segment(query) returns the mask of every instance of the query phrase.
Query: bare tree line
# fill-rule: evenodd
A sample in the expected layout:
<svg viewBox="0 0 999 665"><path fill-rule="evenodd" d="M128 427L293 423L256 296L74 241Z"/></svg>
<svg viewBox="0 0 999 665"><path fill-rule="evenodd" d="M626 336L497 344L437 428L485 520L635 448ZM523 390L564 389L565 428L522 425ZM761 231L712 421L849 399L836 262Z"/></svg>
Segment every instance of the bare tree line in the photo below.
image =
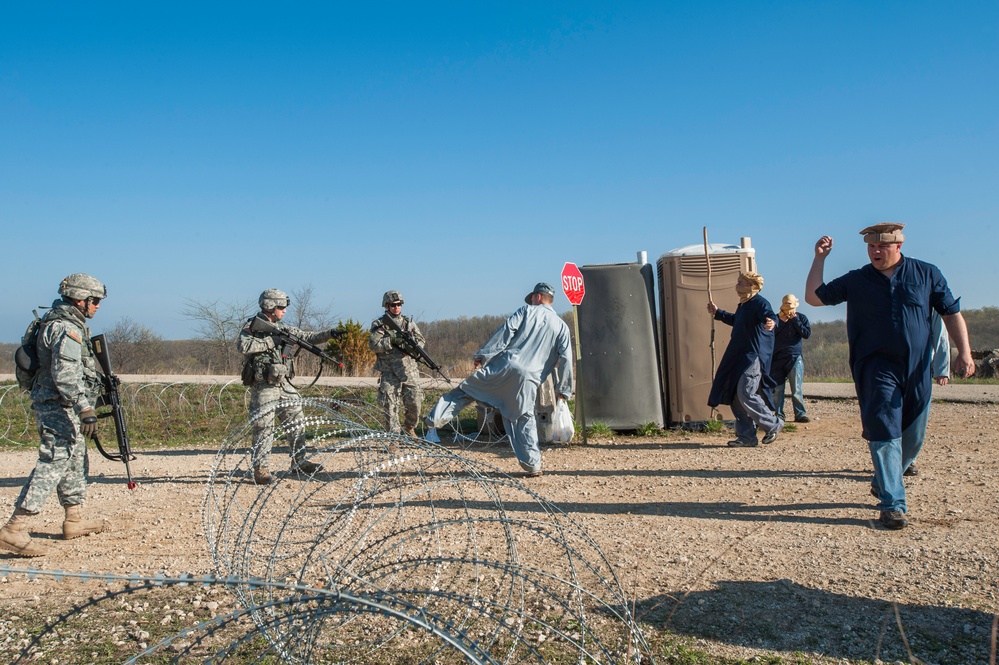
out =
<svg viewBox="0 0 999 665"><path fill-rule="evenodd" d="M236 348L236 339L246 320L258 310L256 302L199 301L191 299L185 305L184 316L195 322L195 339L168 342L146 326L126 316L119 319L105 332L115 371L124 374L207 374L238 375L243 359ZM345 337L327 345L328 352L344 361L344 368L323 368L324 375L371 376L374 356L367 347L368 323L336 318L330 306L317 303L311 284L292 292L292 304L286 316L287 323L306 330L337 328L346 332ZM450 376L465 376L471 370L473 354L506 319L504 314L418 322L427 339L427 351ZM813 322L811 339L805 341L803 355L809 380L849 377L845 321ZM963 312L968 324L973 350L999 349L999 307L987 307ZM310 354L302 352L295 361L299 376L313 376L319 371L319 361ZM0 373L13 374L12 356L17 344L0 344ZM562 317L572 326L572 312Z"/></svg>

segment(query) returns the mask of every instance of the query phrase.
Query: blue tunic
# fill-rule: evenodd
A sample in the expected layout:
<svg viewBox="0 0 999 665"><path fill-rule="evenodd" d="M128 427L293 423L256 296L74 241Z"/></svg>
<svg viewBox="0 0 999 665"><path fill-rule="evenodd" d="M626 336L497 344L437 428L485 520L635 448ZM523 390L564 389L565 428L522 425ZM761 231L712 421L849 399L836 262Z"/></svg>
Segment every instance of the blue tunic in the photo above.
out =
<svg viewBox="0 0 999 665"><path fill-rule="evenodd" d="M715 314L716 319L733 327L730 341L719 364L707 402L712 408L721 404L732 405L739 379L755 360L759 359L762 373L759 392L768 406L773 410L772 391L776 384L769 375L774 345L774 332L763 329L767 319L778 320L769 302L758 294L737 306L735 314L718 309Z"/></svg>
<svg viewBox="0 0 999 665"><path fill-rule="evenodd" d="M774 331L775 338L773 355L771 365L771 376L778 386L782 385L787 379L797 359L802 353L802 340L810 337L810 322L804 314L798 313L786 322L778 318L776 327Z"/></svg>
<svg viewBox="0 0 999 665"><path fill-rule="evenodd" d="M931 379L929 365L931 354L931 309L944 316L960 312L960 300L954 298L941 271L932 264L903 256L890 280L869 264L819 286L814 293L826 306L847 302L847 330L849 345L849 362L860 405L864 439L871 441L884 441L901 437L902 433L927 406L931 397Z"/></svg>

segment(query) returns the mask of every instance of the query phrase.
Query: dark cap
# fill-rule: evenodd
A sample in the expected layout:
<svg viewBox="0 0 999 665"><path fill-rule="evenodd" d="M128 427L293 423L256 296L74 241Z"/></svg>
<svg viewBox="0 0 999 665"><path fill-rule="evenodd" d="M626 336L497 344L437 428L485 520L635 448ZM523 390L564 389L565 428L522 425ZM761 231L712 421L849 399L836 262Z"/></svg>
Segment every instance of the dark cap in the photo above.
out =
<svg viewBox="0 0 999 665"><path fill-rule="evenodd" d="M542 282L538 282L530 293L525 296L525 302L530 304L531 296L537 293L550 295L554 297L554 289L549 284Z"/></svg>

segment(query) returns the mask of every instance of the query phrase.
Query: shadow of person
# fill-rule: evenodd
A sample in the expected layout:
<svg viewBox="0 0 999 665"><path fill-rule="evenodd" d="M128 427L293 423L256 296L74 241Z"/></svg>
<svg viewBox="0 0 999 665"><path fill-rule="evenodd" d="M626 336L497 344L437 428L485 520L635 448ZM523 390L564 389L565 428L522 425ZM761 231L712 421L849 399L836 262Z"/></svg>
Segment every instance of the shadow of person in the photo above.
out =
<svg viewBox="0 0 999 665"><path fill-rule="evenodd" d="M787 579L772 581L720 581L713 589L689 593L669 592L637 601L634 614L638 620L675 633L713 640L732 645L773 651L808 652L826 657L889 662L928 662L959 665L975 662L989 662L994 615L972 609L913 604L898 604L882 600L858 597L809 588Z"/></svg>

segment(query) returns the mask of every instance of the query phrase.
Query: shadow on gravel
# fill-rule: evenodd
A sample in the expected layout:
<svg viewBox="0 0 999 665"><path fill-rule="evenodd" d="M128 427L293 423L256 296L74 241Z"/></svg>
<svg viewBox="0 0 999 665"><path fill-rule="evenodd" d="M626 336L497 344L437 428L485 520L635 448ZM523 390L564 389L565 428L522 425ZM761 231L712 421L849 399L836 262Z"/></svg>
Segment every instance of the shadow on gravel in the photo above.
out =
<svg viewBox="0 0 999 665"><path fill-rule="evenodd" d="M712 590L691 593L685 596L680 592L668 593L637 601L634 614L640 622L675 633L750 648L790 652L801 652L836 658L963 665L989 662L995 615L975 610L935 606L894 604L886 601L860 598L806 588L787 579L770 582L723 581Z"/></svg>

